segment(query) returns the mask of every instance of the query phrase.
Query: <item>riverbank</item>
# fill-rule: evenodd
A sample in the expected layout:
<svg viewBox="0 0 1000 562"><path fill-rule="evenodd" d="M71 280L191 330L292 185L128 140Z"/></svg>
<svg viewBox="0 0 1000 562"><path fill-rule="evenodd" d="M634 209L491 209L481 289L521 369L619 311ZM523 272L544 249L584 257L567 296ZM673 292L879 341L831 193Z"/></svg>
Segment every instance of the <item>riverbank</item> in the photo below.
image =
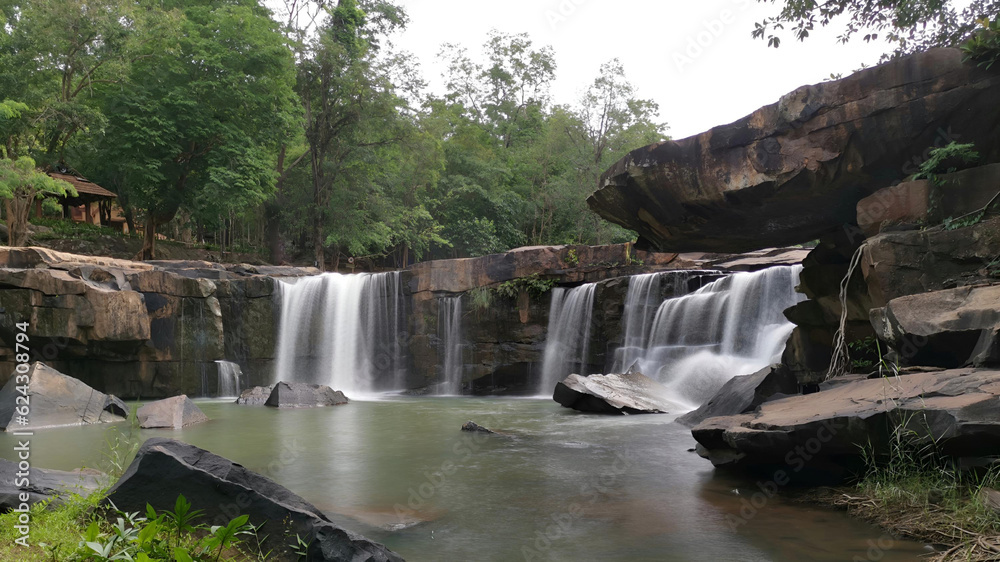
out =
<svg viewBox="0 0 1000 562"><path fill-rule="evenodd" d="M995 491L1000 483L1000 471L994 469L981 474L962 472L944 467L918 467L913 470L899 472L900 465L870 471L858 484L819 488L804 492L794 497L800 502L845 510L850 515L881 527L888 535L875 544L883 549L903 538L933 545L935 552L926 559L936 562L1000 560L1000 514L1000 493Z"/></svg>

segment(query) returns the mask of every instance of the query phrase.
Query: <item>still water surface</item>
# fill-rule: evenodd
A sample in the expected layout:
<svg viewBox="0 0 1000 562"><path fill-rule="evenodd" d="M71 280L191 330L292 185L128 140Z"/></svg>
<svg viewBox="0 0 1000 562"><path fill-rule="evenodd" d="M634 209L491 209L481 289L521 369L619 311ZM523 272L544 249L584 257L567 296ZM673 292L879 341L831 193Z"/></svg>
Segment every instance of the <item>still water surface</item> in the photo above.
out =
<svg viewBox="0 0 1000 562"><path fill-rule="evenodd" d="M880 530L836 511L795 504L776 497L735 530L729 523L757 490L754 482L715 473L709 463L687 449L695 447L689 431L664 415L613 417L584 415L561 407L549 400L468 398L397 398L328 408L291 410L239 406L220 401L198 401L212 421L179 431L143 430L142 437L172 437L210 450L268 476L315 504L340 525L382 542L411 562L552 560L707 561L741 561L868 560L872 554L882 561L912 560L926 552L922 545L894 540L887 550L870 550L874 543L891 544ZM100 466L107 425L39 431L31 442L34 466L63 469ZM469 419L508 435L504 436L472 434L458 430ZM1 435L0 457L12 458L13 436Z"/></svg>

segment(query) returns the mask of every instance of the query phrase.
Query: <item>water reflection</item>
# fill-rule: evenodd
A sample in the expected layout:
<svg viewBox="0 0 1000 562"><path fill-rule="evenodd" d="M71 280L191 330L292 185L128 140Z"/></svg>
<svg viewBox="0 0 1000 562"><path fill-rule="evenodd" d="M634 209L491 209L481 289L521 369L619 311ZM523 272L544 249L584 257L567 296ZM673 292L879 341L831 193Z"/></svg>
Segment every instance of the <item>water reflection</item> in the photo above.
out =
<svg viewBox="0 0 1000 562"><path fill-rule="evenodd" d="M776 497L745 524L732 529L726 516L739 513L741 499L754 490L754 483L715 473L708 463L687 450L695 445L688 430L672 422L669 416L600 417L581 414L538 399L399 398L378 402L354 402L345 406L307 410L279 410L214 402L198 402L213 421L180 431L143 431L143 436L171 436L215 452L271 477L315 504L341 525L388 545L410 561L470 560L779 560L850 560L856 553L864 558L868 543L882 536L879 530L834 511L795 504ZM81 463L96 466L106 429L101 426L39 432L33 445L33 460L40 466L69 469ZM917 543L897 543L881 560L910 560L923 551ZM470 419L508 435L486 436L458 431ZM0 455L11 457L12 437L0 435Z"/></svg>

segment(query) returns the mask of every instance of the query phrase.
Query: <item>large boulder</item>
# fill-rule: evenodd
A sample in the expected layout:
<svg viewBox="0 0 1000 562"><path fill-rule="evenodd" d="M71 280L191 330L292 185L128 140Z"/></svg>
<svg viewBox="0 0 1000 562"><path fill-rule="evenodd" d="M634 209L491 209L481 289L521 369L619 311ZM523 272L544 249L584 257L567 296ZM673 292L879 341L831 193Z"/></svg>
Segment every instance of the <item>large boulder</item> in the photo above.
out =
<svg viewBox="0 0 1000 562"><path fill-rule="evenodd" d="M557 384L552 398L562 406L585 412L611 414L669 413L685 409L671 399L668 391L663 385L635 371L623 374L591 375L586 377L573 373Z"/></svg>
<svg viewBox="0 0 1000 562"><path fill-rule="evenodd" d="M346 404L350 401L341 391L336 391L325 385L299 383L282 381L275 384L265 404L266 406L282 408L293 408L331 406Z"/></svg>
<svg viewBox="0 0 1000 562"><path fill-rule="evenodd" d="M401 561L401 557L383 546L338 527L317 508L281 485L238 464L200 448L170 439L154 438L145 442L121 478L110 490L106 501L111 502L120 510L145 512L147 502L157 511L172 510L178 495L183 495L192 502L194 508L203 510L203 521L223 525L238 515L247 514L251 524L264 526L258 531L258 537L264 537L264 551L271 550L276 560L299 560L288 538L297 535L310 545L306 559L310 561L339 561L368 562Z"/></svg>
<svg viewBox="0 0 1000 562"><path fill-rule="evenodd" d="M1000 447L1000 371L961 369L933 372L920 372L897 377L869 379L857 375L822 384L820 392L765 402L752 413L708 418L691 430L699 445L699 453L718 466L773 469L778 466L788 475L860 466L866 450L881 454L889 452L894 428L903 427L920 442L935 441L943 454L959 457L993 456Z"/></svg>
<svg viewBox="0 0 1000 562"><path fill-rule="evenodd" d="M146 404L139 408L136 413L141 428L165 428L178 429L210 420L193 401L185 395L160 400Z"/></svg>
<svg viewBox="0 0 1000 562"><path fill-rule="evenodd" d="M29 412L26 423L19 423L22 417L18 412L18 397L24 396L19 389L24 387L23 380L19 382L16 371L0 391L0 428L6 431L32 430L46 428L122 421L125 417L115 414L122 412L111 397L95 390L79 380L65 375L40 362L35 362L25 374L28 378L27 389Z"/></svg>
<svg viewBox="0 0 1000 562"><path fill-rule="evenodd" d="M266 386L257 386L249 388L241 392L240 396L236 399L236 404L243 405L261 406L265 405L273 390L275 385L270 385Z"/></svg>
<svg viewBox="0 0 1000 562"><path fill-rule="evenodd" d="M967 285L995 282L999 271L996 261L1000 246L1000 217L992 217L970 226L950 230L941 228L900 232L884 232L866 241L861 266L874 307L882 307L895 298Z"/></svg>
<svg viewBox="0 0 1000 562"><path fill-rule="evenodd" d="M977 211L988 205L997 194L1000 184L1000 163L972 168L954 173L940 175L935 181L925 179L905 182L882 189L858 202L857 209L857 224L866 236L871 237L885 231L911 229L939 224L948 219L954 219Z"/></svg>
<svg viewBox="0 0 1000 562"><path fill-rule="evenodd" d="M1000 327L1000 285L965 287L901 297L890 301L886 307L872 310L872 322L880 339L887 342L897 352L903 363L911 365L927 365L945 368L964 367L976 361L985 366L991 362L992 349L996 348L996 335Z"/></svg>
<svg viewBox="0 0 1000 562"><path fill-rule="evenodd" d="M806 242L855 222L857 201L878 189L912 174L927 148L955 140L974 143L987 162L1000 161L1000 144L995 132L1000 124L1000 73L964 62L959 49L934 49L887 62L842 79L800 88L740 120L679 141L668 141L632 151L602 175L597 190L587 202L602 217L636 231L653 247L668 252L707 251L737 252Z"/></svg>
<svg viewBox="0 0 1000 562"><path fill-rule="evenodd" d="M795 394L798 388L797 381L789 370L780 365L774 365L760 370L756 373L734 377L725 383L721 389L710 399L698 408L679 417L676 422L692 427L711 417L741 414L751 411L770 398L777 395Z"/></svg>
<svg viewBox="0 0 1000 562"><path fill-rule="evenodd" d="M75 494L85 497L109 484L110 478L102 472L91 469L79 469L72 471L51 470L31 467L25 483L17 462L0 459L0 513L21 508L23 503L30 506L43 501L50 501L52 506L60 505L65 497ZM27 494L27 501L21 501L21 494Z"/></svg>

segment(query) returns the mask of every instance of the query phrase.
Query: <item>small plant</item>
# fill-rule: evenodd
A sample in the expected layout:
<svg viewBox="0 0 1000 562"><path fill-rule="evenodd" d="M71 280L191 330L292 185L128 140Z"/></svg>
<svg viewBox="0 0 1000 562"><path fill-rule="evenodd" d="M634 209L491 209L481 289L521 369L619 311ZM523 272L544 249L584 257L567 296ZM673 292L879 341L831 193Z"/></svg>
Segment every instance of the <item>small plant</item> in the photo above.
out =
<svg viewBox="0 0 1000 562"><path fill-rule="evenodd" d="M952 141L948 145L930 150L928 158L919 167L919 172L913 176L913 180L926 179L937 185L941 185L939 174L952 173L978 161L980 157L979 153L974 150L974 144L959 144Z"/></svg>
<svg viewBox="0 0 1000 562"><path fill-rule="evenodd" d="M295 543L288 545L298 557L304 558L308 556L309 543L304 540L299 534L295 534Z"/></svg>
<svg viewBox="0 0 1000 562"><path fill-rule="evenodd" d="M851 366L853 370L871 370L881 361L878 350L878 343L875 337L870 336L863 339L848 343L848 347L850 351Z"/></svg>
<svg viewBox="0 0 1000 562"><path fill-rule="evenodd" d="M978 21L981 27L960 47L965 54L964 61L976 61L978 66L990 69L1000 58L1000 15L991 20L984 18Z"/></svg>
<svg viewBox="0 0 1000 562"><path fill-rule="evenodd" d="M112 477L117 478L121 476L135 455L140 445L140 425L136 415L137 405L132 405L128 417L128 427L126 431L122 431L118 426L111 426L105 433L105 449L102 453L104 460L104 471Z"/></svg>
<svg viewBox="0 0 1000 562"><path fill-rule="evenodd" d="M522 290L527 291L529 295L536 298L541 296L553 288L556 283L554 279L541 279L539 275L536 273L529 276L518 278L502 283L495 288L496 294L503 298L512 300L517 298Z"/></svg>
<svg viewBox="0 0 1000 562"><path fill-rule="evenodd" d="M478 287L468 291L466 294L468 295L471 308L478 313L485 312L492 306L494 293L491 289L484 287Z"/></svg>
<svg viewBox="0 0 1000 562"><path fill-rule="evenodd" d="M978 224L982 220L985 215L985 210L981 210L981 211L957 218L949 217L943 220L942 224L945 230L954 230Z"/></svg>
<svg viewBox="0 0 1000 562"><path fill-rule="evenodd" d="M576 267L579 263L579 258L575 248L570 248L567 252L566 256L565 261L570 267Z"/></svg>

